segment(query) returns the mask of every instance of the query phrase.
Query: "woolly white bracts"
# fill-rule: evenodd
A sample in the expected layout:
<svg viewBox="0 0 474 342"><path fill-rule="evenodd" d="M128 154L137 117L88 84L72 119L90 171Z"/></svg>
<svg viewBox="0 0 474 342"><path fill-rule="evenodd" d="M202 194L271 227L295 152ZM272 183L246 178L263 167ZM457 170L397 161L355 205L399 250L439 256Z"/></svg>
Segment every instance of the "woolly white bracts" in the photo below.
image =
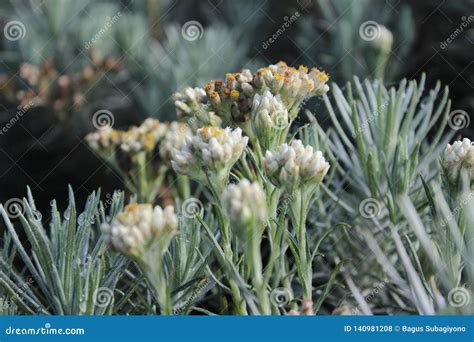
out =
<svg viewBox="0 0 474 342"><path fill-rule="evenodd" d="M310 97L320 95L326 93L329 89L327 82L329 78L326 73L314 67L309 71L307 67L301 66L297 69L290 67L284 62L280 62L258 70L255 75L254 82L260 92L262 91L269 90L275 95L280 94L283 102L288 110L294 115L302 101Z"/></svg>
<svg viewBox="0 0 474 342"><path fill-rule="evenodd" d="M176 108L178 116L193 116L193 110L198 106L206 101L206 93L203 88L196 87L194 88L190 87L186 87L182 93L178 92L173 95L173 99L175 100L174 104Z"/></svg>
<svg viewBox="0 0 474 342"><path fill-rule="evenodd" d="M123 211L116 216L111 223L103 223L101 229L107 240L117 250L127 255L135 254L149 242L155 238L170 237L176 233L178 224L178 219L172 206L168 206L164 209L158 206L153 207L151 204L130 204L125 207Z"/></svg>
<svg viewBox="0 0 474 342"><path fill-rule="evenodd" d="M225 189L223 193L222 200L223 205L229 217L232 224L238 226L247 226L252 224L250 223L262 223L266 221L267 217L267 209L265 195L260 185L256 182L251 183L248 179L243 179L237 184L229 184Z"/></svg>
<svg viewBox="0 0 474 342"><path fill-rule="evenodd" d="M120 144L121 139L121 135L120 131L115 130L110 127L106 127L102 129L95 132L89 133L85 138L86 141L91 148L97 152L101 152L115 149L116 145Z"/></svg>
<svg viewBox="0 0 474 342"><path fill-rule="evenodd" d="M471 177L474 177L474 143L467 138L465 138L461 141L455 141L452 145L448 144L445 149L443 162L445 167L449 170L451 174L455 175L459 172L461 168L466 168L469 172Z"/></svg>
<svg viewBox="0 0 474 342"><path fill-rule="evenodd" d="M173 149L172 158L172 166L176 172L188 175L195 178L199 178L197 174L202 174L202 167L214 171L219 171L223 169L229 169L240 157L248 142L248 138L243 136L240 127L232 131L229 127L223 129L213 126L209 126L198 129L195 135L187 139L181 149Z"/></svg>
<svg viewBox="0 0 474 342"><path fill-rule="evenodd" d="M291 191L295 189L306 185L317 184L321 181L328 171L330 166L323 156L321 151L314 151L311 146L304 146L300 140L293 140L290 145L286 144L281 145L276 151L267 151L264 160L264 167L270 179L274 185L285 188Z"/></svg>
<svg viewBox="0 0 474 342"><path fill-rule="evenodd" d="M141 125L137 127L134 126L127 131L123 133L122 138L122 142L120 146L123 151L129 153L137 153L143 151L152 151L161 138L163 137L166 131L166 125L161 123L157 120L152 118L147 118Z"/></svg>
<svg viewBox="0 0 474 342"><path fill-rule="evenodd" d="M275 96L269 91L267 90L261 95L256 94L253 99L252 114L253 122L257 133L266 132L273 128L278 129L282 129L288 127L289 121L288 112L281 100L280 94Z"/></svg>
<svg viewBox="0 0 474 342"><path fill-rule="evenodd" d="M185 144L186 138L191 137L192 133L191 130L187 124L176 122L171 122L168 126L165 134L160 143L159 148L159 152L161 157L165 162L169 163L171 159L173 148L179 149Z"/></svg>

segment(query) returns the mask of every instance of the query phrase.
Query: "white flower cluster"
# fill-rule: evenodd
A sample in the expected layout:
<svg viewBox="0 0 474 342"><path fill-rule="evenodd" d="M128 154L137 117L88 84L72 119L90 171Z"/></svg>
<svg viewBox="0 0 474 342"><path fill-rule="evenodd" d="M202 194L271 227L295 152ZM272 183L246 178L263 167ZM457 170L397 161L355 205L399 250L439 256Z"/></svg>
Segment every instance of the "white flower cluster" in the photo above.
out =
<svg viewBox="0 0 474 342"><path fill-rule="evenodd" d="M167 126L166 132L160 143L159 148L159 152L162 160L169 164L172 154L173 148L179 149L183 146L185 142L187 137L191 137L191 130L187 124L181 123L174 121Z"/></svg>
<svg viewBox="0 0 474 342"><path fill-rule="evenodd" d="M186 87L183 93L176 93L172 96L175 100L174 104L178 116L181 120L185 120L189 127L191 127L193 131L200 127L209 125L213 126L217 126L221 125L222 121L212 110L209 110L208 99L205 89L197 87L196 88Z"/></svg>
<svg viewBox="0 0 474 342"><path fill-rule="evenodd" d="M175 100L174 104L177 110L178 117L187 116L192 116L194 109L203 103L207 100L206 96L206 92L202 88L196 87L194 88L190 87L186 87L182 93L178 92L173 95L173 99Z"/></svg>
<svg viewBox="0 0 474 342"><path fill-rule="evenodd" d="M321 151L314 151L311 146L304 146L300 140L293 140L290 145L286 144L281 145L277 151L267 151L264 160L264 166L269 178L275 186L282 187L292 192L295 188L301 188L306 185L317 184L321 181L328 171L330 166L323 156Z"/></svg>
<svg viewBox="0 0 474 342"><path fill-rule="evenodd" d="M248 226L254 223L262 223L266 221L267 217L266 197L259 183L255 182L251 183L248 179L243 179L237 184L229 184L225 189L222 196L223 205L229 217L232 224L240 227L244 226Z"/></svg>
<svg viewBox="0 0 474 342"><path fill-rule="evenodd" d="M329 78L326 73L314 67L309 71L307 67L301 66L297 69L290 67L285 62L281 62L258 70L255 75L254 80L255 85L260 91L269 90L274 94L280 94L283 102L288 110L295 116L302 101L310 97L320 95L326 93L329 89L327 82Z"/></svg>
<svg viewBox="0 0 474 342"><path fill-rule="evenodd" d="M105 128L89 134L85 137L85 139L89 146L95 151L101 153L105 151L113 151L118 144L120 144L121 139L121 135L120 131L115 130L110 127L105 127Z"/></svg>
<svg viewBox="0 0 474 342"><path fill-rule="evenodd" d="M470 140L465 138L461 141L455 141L452 145L448 144L445 149L443 162L445 167L450 170L450 174L457 175L461 168L465 168L468 170L471 177L474 177L474 143Z"/></svg>
<svg viewBox="0 0 474 342"><path fill-rule="evenodd" d="M203 168L212 171L219 173L223 171L226 176L232 166L240 157L248 142L248 138L243 136L240 127L232 131L228 126L225 130L214 126L199 128L195 135L187 138L185 143L182 148L173 150L171 164L175 171L189 176L201 181L205 179Z"/></svg>
<svg viewBox="0 0 474 342"><path fill-rule="evenodd" d="M148 118L138 127L134 126L127 131L122 133L122 142L120 146L123 151L129 153L137 153L143 151L152 151L160 139L165 135L166 129L166 125L162 124L157 120L152 118Z"/></svg>
<svg viewBox="0 0 474 342"><path fill-rule="evenodd" d="M273 147L275 142L280 145L282 138L286 138L287 129L290 123L288 111L282 103L280 95L273 95L270 91L266 90L262 95L257 94L254 96L252 110L252 120L253 128L262 146L265 150Z"/></svg>
<svg viewBox="0 0 474 342"><path fill-rule="evenodd" d="M116 130L109 127L103 128L95 132L88 134L85 139L91 148L100 153L106 155L114 152L115 148L119 147L123 152L131 154L137 153L143 151L152 151L160 140L166 133L166 125L153 118L148 118L139 126L133 126L127 131Z"/></svg>
<svg viewBox="0 0 474 342"><path fill-rule="evenodd" d="M155 238L159 239L171 237L176 233L178 224L178 219L172 206L168 206L164 209L158 206L153 207L151 204L130 204L125 207L123 211L116 216L111 223L103 223L101 229L107 240L117 250L127 255L136 254L150 242Z"/></svg>

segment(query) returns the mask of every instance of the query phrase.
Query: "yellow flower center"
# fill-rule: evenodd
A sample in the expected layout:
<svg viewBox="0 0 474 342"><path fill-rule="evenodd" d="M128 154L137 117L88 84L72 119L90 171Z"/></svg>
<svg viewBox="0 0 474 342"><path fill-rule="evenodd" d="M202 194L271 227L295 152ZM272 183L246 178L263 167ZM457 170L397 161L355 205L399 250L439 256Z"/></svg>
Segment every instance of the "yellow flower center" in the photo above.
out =
<svg viewBox="0 0 474 342"><path fill-rule="evenodd" d="M199 135L204 138L209 139L216 137L222 136L224 134L224 130L219 127L215 126L206 126L208 127L203 127L199 129L198 130Z"/></svg>

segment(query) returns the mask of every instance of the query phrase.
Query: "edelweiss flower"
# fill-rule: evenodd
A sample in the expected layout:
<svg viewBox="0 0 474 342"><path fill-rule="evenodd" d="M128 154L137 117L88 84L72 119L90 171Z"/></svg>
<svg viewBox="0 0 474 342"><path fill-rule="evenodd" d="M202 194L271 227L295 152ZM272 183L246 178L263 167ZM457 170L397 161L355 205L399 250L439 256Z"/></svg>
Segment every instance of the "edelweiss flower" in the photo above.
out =
<svg viewBox="0 0 474 342"><path fill-rule="evenodd" d="M277 151L267 151L264 160L264 167L272 183L276 186L285 188L291 192L297 188L302 188L307 185L319 184L327 172L330 166L323 156L321 151L314 151L311 146L304 146L300 140L293 140L290 145L286 144L281 145Z"/></svg>
<svg viewBox="0 0 474 342"><path fill-rule="evenodd" d="M266 221L267 217L267 209L265 195L260 185L256 182L251 183L248 179L243 179L237 184L229 184L224 190L222 198L223 205L228 214L229 217L232 224L239 227L248 227L255 223L262 223Z"/></svg>
<svg viewBox="0 0 474 342"><path fill-rule="evenodd" d="M208 101L206 93L203 88L195 87L197 88L186 87L183 93L175 93L173 96L178 118L185 121L193 130L206 125L214 125L219 126L222 120L213 112L209 110L207 102Z"/></svg>
<svg viewBox="0 0 474 342"><path fill-rule="evenodd" d="M143 151L152 151L161 138L163 137L166 131L166 125L162 124L158 120L151 118L147 118L141 125L137 127L136 126L132 127L127 131L123 133L122 138L121 148L124 152L131 153L137 153Z"/></svg>
<svg viewBox="0 0 474 342"><path fill-rule="evenodd" d="M326 73L314 67L309 71L307 67L301 66L297 69L290 67L284 62L280 62L258 70L255 75L254 82L259 91L262 92L269 89L275 95L280 94L282 101L290 113L292 120L296 117L299 107L303 101L313 96L317 96L325 93L330 89L326 84L329 78Z"/></svg>
<svg viewBox="0 0 474 342"><path fill-rule="evenodd" d="M168 206L164 209L158 206L153 208L151 204L129 204L113 220L111 224L107 223L102 224L101 229L109 243L111 243L115 249L127 255L136 255L149 246L149 244L156 240L161 242L160 247L164 249L167 247L171 238L177 231L178 220L176 215L172 206Z"/></svg>
<svg viewBox="0 0 474 342"><path fill-rule="evenodd" d="M465 137L462 141L455 141L452 145L448 144L445 149L443 162L445 167L449 170L452 175L457 175L461 168L464 168L468 170L471 177L474 177L474 143Z"/></svg>
<svg viewBox="0 0 474 342"><path fill-rule="evenodd" d="M186 138L191 136L191 130L187 124L174 121L170 123L167 127L166 133L163 137L159 146L159 152L161 157L166 163L170 163L173 148L179 149L185 144Z"/></svg>
<svg viewBox="0 0 474 342"><path fill-rule="evenodd" d="M242 124L246 122L250 119L250 113L252 105L252 99L255 92L254 87L252 84L253 76L249 69L245 69L240 73L228 73L224 82L220 80L211 81L206 85L205 90L212 106L215 110L218 116L222 118L226 124L231 124L233 123Z"/></svg>
<svg viewBox="0 0 474 342"><path fill-rule="evenodd" d="M182 117L183 116L193 116L194 114L195 108L202 104L206 102L206 92L201 88L197 87L193 88L187 86L182 93L176 92L173 96L174 102L177 112L178 116Z"/></svg>
<svg viewBox="0 0 474 342"><path fill-rule="evenodd" d="M280 145L281 142L281 138L286 137L287 129L289 125L289 115L281 100L280 95L273 96L270 91L267 90L261 95L256 94L253 101L252 114L252 119L253 127L263 149L266 150L272 148L275 142Z"/></svg>
<svg viewBox="0 0 474 342"><path fill-rule="evenodd" d="M104 154L112 153L115 149L120 143L121 139L121 132L113 129L110 127L105 127L105 128L89 134L85 137L85 139L89 146L94 150L99 153Z"/></svg>
<svg viewBox="0 0 474 342"><path fill-rule="evenodd" d="M206 181L207 170L217 175L220 183L226 180L231 167L240 157L244 148L247 144L248 138L242 136L242 130L238 128L232 131L229 127L225 129L213 126L198 129L196 135L187 138L185 143L181 149L173 149L172 158L172 165L175 171L179 173L185 174L199 181Z"/></svg>

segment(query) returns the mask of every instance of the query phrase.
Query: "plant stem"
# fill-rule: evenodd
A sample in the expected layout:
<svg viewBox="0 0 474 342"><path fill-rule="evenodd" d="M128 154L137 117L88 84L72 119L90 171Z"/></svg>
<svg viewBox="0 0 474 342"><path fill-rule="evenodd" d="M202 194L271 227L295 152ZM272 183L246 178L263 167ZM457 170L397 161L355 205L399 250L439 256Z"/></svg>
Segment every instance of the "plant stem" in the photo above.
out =
<svg viewBox="0 0 474 342"><path fill-rule="evenodd" d="M266 289L266 283L263 278L262 263L260 250L260 246L261 236L256 236L255 231L260 228L256 225L251 228L249 226L249 236L248 240L249 248L249 254L248 258L250 267L252 272L252 282L255 288L259 300L260 312L265 315L270 315L271 311L269 299Z"/></svg>
<svg viewBox="0 0 474 342"><path fill-rule="evenodd" d="M300 263L299 272L299 278L302 283L303 287L303 300L312 300L312 276L311 263L309 259L308 261L307 250L306 225L307 209L308 203L305 192L302 188L300 191L300 202L298 207L295 213L297 216L296 218L297 224L296 228L297 232L297 244Z"/></svg>

